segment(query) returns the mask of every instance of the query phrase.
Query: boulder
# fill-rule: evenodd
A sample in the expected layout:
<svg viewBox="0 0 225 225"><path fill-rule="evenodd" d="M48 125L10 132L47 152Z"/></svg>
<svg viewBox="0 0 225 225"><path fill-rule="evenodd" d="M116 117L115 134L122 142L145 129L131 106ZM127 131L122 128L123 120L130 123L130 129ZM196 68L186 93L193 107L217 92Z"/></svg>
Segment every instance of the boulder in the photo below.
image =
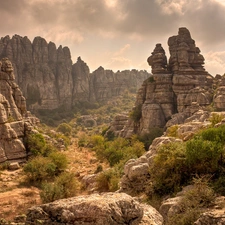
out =
<svg viewBox="0 0 225 225"><path fill-rule="evenodd" d="M123 193L105 193L103 194L94 194L86 196L81 196L65 199L60 200L50 203L30 208L26 219L26 225L34 224L38 222L44 225L55 225L66 224L81 225L79 224L88 225L112 225L127 224L134 225L138 224L147 225L147 224L162 225L163 220L160 214L154 209L151 206L143 205L134 200L131 196Z"/></svg>

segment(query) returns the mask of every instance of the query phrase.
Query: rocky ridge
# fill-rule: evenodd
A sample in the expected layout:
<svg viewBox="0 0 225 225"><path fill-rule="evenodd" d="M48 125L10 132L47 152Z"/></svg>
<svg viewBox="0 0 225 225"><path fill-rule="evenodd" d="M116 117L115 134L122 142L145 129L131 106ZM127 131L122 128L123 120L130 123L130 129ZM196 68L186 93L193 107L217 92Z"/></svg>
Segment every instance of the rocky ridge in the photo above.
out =
<svg viewBox="0 0 225 225"><path fill-rule="evenodd" d="M31 114L27 111L26 106L26 102L24 97L20 89L16 83L15 84L15 79L12 65L8 58L3 58L0 62L0 163L7 161L23 161L27 158L27 153L24 144L24 137L31 131L34 124L38 122L37 118L31 116Z"/></svg>
<svg viewBox="0 0 225 225"><path fill-rule="evenodd" d="M149 77L150 74L145 71L129 70L113 72L100 67L91 74L88 65L78 56L77 62L73 64L69 48L60 46L57 48L55 44L52 42L47 43L46 39L39 37L35 37L32 43L27 37L22 37L18 35L15 35L11 38L7 36L0 39L0 58L4 57L8 57L12 62L14 69L16 81L21 89L27 101L27 106L29 110L34 111L38 109L55 109L62 107L70 109L72 107L78 102L90 101L91 102L96 101L98 102L107 101L113 97L119 96L127 89L132 88L136 89L140 87L142 82Z"/></svg>

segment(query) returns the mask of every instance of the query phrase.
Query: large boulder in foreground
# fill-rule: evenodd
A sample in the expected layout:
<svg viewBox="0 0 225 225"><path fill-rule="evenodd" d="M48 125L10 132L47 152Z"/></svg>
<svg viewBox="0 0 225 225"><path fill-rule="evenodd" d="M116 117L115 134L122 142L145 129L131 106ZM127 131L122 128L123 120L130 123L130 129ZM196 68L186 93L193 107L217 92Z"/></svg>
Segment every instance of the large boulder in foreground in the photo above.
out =
<svg viewBox="0 0 225 225"><path fill-rule="evenodd" d="M106 193L102 194L94 194L86 196L81 196L55 201L55 202L33 207L29 211L27 215L26 225L34 224L38 223L44 225L62 225L60 224L75 225L121 225L125 224L134 225L138 224L145 225L149 224L154 225L162 225L163 221L162 217L155 209L150 206L142 205L136 201L130 196L124 193Z"/></svg>

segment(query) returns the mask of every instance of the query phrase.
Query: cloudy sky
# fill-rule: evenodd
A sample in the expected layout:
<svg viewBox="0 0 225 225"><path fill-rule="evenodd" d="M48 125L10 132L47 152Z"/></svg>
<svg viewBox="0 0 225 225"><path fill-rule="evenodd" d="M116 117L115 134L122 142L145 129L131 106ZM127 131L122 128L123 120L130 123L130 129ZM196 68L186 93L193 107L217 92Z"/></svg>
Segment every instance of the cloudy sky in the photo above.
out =
<svg viewBox="0 0 225 225"><path fill-rule="evenodd" d="M154 48L156 43L161 43L168 55L168 50L167 41L170 36L177 35L179 27L187 27L190 31L192 36L205 58L205 67L212 75L225 73L225 0L6 0L0 0L1 6L0 5L1 24L0 29L1 33L1 37L17 34L21 36L27 36L32 41L35 36L40 36L49 41L55 42L57 46L61 45L70 47L73 62L76 62L78 55L84 60L92 71L102 66L106 69L113 69L114 71L126 69L144 69L151 71L146 61Z"/></svg>

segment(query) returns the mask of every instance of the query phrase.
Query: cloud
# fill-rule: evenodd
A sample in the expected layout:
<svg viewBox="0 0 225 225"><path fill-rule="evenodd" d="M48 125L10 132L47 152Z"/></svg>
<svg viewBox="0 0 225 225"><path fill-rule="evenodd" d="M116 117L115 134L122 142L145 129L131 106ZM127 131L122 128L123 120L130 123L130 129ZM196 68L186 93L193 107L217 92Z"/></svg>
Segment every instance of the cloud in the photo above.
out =
<svg viewBox="0 0 225 225"><path fill-rule="evenodd" d="M222 76L225 72L225 51L215 52L209 51L205 56L205 57L207 60L205 62L206 68L209 72L212 71L213 71L213 74L211 75L221 74Z"/></svg>
<svg viewBox="0 0 225 225"><path fill-rule="evenodd" d="M187 27L190 31L198 47L202 50L202 54L207 58L206 53L212 50L218 52L225 46L225 31L224 27L225 21L225 0L8 0L1 2L0 12L2 20L1 27L1 35L12 35L17 34L27 36L31 39L37 36L41 36L49 41L54 41L58 45L67 45L74 49L79 48L79 54L82 54L81 47L85 49L85 53L95 45L98 45L99 55L104 51L116 52L110 48L110 44L116 49L120 46L125 46L128 42L132 48L138 51L136 58L138 60L140 54L145 54L147 47L152 51L156 43L161 43L166 51L168 47L166 43L169 37L177 34L179 27ZM134 55L114 55L114 62L122 62L135 61L134 51L127 47L126 52L130 51ZM110 49L103 49L102 44L106 39L109 43L103 45ZM134 48L134 43L138 43L141 47ZM96 64L97 58L95 53L94 60ZM88 38L94 38L90 42Z"/></svg>

